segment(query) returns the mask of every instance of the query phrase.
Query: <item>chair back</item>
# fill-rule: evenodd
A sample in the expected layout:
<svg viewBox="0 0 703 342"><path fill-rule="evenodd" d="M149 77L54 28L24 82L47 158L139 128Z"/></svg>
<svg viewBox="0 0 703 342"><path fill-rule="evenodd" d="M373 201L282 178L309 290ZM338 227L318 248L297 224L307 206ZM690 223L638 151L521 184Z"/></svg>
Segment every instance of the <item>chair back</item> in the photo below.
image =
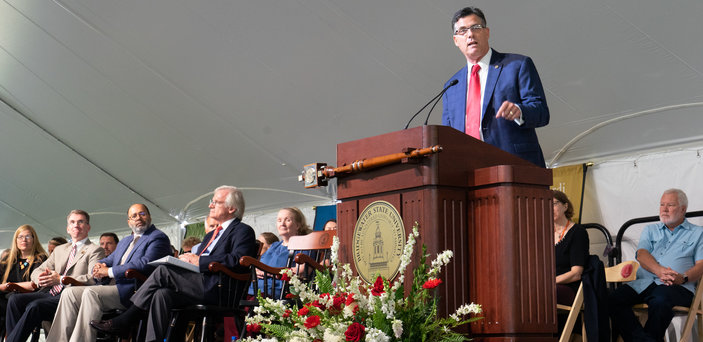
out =
<svg viewBox="0 0 703 342"><path fill-rule="evenodd" d="M315 271L315 267L309 267L304 263L300 264L295 262L295 257L300 254L306 255L312 259L315 263L322 264L329 263L333 238L337 233L334 231L315 231L306 235L294 236L289 239L288 247L289 251L288 267L295 267L297 276L305 283L311 281L314 277Z"/></svg>

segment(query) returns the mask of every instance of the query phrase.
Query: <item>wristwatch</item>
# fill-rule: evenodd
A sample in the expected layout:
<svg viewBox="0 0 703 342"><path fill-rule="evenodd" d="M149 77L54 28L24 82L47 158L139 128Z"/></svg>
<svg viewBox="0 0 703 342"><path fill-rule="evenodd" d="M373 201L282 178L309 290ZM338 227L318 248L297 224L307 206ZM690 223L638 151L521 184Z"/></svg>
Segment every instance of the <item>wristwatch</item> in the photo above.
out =
<svg viewBox="0 0 703 342"><path fill-rule="evenodd" d="M683 276L683 282L684 284L688 282L689 280L688 276L685 274Z"/></svg>

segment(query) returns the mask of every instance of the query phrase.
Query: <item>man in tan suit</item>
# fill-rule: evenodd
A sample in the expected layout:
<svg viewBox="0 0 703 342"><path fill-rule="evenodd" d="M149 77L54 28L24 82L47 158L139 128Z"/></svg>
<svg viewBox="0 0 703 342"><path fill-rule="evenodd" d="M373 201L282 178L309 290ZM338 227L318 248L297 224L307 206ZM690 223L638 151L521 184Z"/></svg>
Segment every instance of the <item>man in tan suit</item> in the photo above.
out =
<svg viewBox="0 0 703 342"><path fill-rule="evenodd" d="M66 275L86 284L93 284L92 270L94 266L104 255L104 250L89 240L88 235L90 228L88 212L80 210L72 210L67 217L67 231L71 238L71 243L64 244L56 247L54 251L45 262L32 272L31 278L34 283L40 287L39 291L31 293L12 295L9 300L6 317L7 342L21 342L26 341L34 327L38 326L43 321L52 321L57 307L61 292L64 287L60 281Z"/></svg>

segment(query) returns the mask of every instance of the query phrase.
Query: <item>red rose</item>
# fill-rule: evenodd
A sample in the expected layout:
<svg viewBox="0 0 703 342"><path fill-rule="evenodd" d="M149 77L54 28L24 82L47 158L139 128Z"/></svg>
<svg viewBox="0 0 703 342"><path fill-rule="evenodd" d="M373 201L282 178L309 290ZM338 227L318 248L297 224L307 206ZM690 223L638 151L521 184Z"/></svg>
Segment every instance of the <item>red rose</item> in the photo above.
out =
<svg viewBox="0 0 703 342"><path fill-rule="evenodd" d="M298 316L304 316L308 314L309 312L309 310L307 306L305 306L300 309L299 308L298 313L297 311Z"/></svg>
<svg viewBox="0 0 703 342"><path fill-rule="evenodd" d="M283 315L283 318L287 318L291 315L292 311L288 309L287 308Z"/></svg>
<svg viewBox="0 0 703 342"><path fill-rule="evenodd" d="M442 280L437 278L432 278L428 280L421 286L425 289L433 289L438 286L442 283Z"/></svg>
<svg viewBox="0 0 703 342"><path fill-rule="evenodd" d="M281 276L281 280L284 281L289 281L290 279L290 278L286 273L282 273Z"/></svg>
<svg viewBox="0 0 703 342"><path fill-rule="evenodd" d="M385 292L384 289L384 285L383 280L381 276L379 276L375 282L373 287L372 290L372 294L375 296L379 296L383 293Z"/></svg>
<svg viewBox="0 0 703 342"><path fill-rule="evenodd" d="M296 297L297 296L291 293L287 293L285 296L286 299L291 299Z"/></svg>
<svg viewBox="0 0 703 342"><path fill-rule="evenodd" d="M325 309L325 306L321 304L318 300L314 300L311 304L311 306L317 307L318 309L323 310Z"/></svg>
<svg viewBox="0 0 703 342"><path fill-rule="evenodd" d="M304 324L305 327L309 329L313 328L320 324L320 317L316 315L308 316Z"/></svg>
<svg viewBox="0 0 703 342"><path fill-rule="evenodd" d="M349 293L346 299L345 305L347 305L347 306L353 303L354 301L354 295L351 293Z"/></svg>
<svg viewBox="0 0 703 342"><path fill-rule="evenodd" d="M262 327L261 325L255 323L253 324L247 324L246 329L248 334L257 334L261 331Z"/></svg>
<svg viewBox="0 0 703 342"><path fill-rule="evenodd" d="M356 322L354 322L349 326L345 332L345 340L348 341L361 341L364 335L365 331L365 327L362 325Z"/></svg>

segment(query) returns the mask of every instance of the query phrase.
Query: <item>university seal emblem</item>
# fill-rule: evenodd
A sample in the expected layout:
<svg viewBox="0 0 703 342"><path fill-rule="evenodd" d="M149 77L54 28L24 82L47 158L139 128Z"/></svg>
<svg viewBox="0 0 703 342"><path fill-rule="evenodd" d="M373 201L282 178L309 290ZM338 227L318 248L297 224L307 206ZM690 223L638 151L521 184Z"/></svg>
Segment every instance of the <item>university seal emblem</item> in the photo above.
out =
<svg viewBox="0 0 703 342"><path fill-rule="evenodd" d="M375 201L370 204L361 212L354 229L352 245L354 264L360 277L368 283L373 283L379 274L386 279L393 279L398 272L405 243L405 231L400 213L387 201Z"/></svg>

